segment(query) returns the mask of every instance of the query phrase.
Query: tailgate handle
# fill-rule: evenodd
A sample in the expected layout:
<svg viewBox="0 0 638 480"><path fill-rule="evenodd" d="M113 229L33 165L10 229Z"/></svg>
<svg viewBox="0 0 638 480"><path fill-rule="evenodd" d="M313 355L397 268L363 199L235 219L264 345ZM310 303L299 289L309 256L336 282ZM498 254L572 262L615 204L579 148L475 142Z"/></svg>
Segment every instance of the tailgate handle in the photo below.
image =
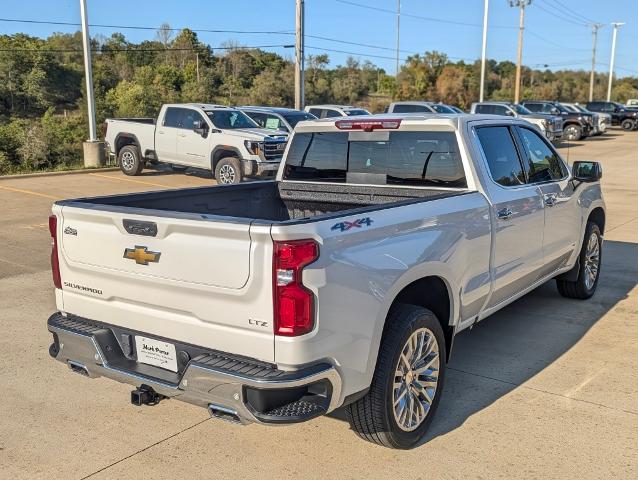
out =
<svg viewBox="0 0 638 480"><path fill-rule="evenodd" d="M123 225L126 231L130 234L138 235L155 237L157 234L157 224L153 222L125 219L123 219Z"/></svg>

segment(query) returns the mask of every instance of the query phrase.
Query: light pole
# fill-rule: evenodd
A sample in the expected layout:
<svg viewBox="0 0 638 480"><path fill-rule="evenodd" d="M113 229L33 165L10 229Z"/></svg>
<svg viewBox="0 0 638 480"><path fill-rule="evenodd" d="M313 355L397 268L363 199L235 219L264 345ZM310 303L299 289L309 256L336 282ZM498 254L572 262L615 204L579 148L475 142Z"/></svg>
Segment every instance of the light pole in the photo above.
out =
<svg viewBox="0 0 638 480"><path fill-rule="evenodd" d="M523 38L524 27L525 7L531 4L531 0L510 0L509 2L511 7L516 7L520 8L519 23L518 49L515 85L515 94L514 103L518 103L520 98L521 67L522 60Z"/></svg>
<svg viewBox="0 0 638 480"><path fill-rule="evenodd" d="M598 23L594 23L596 24L592 24L592 35L593 39L592 52L592 66L590 76L589 101L592 102L593 100L593 93L595 78L595 65L597 42L597 38L598 30L605 25Z"/></svg>
<svg viewBox="0 0 638 480"><path fill-rule="evenodd" d="M483 25L482 48L481 73L480 84L480 90L479 101L482 102L484 101L484 87L485 79L486 57L487 34L488 16L489 4L489 0L484 0L484 14Z"/></svg>
<svg viewBox="0 0 638 480"><path fill-rule="evenodd" d="M614 28L613 27L612 44L610 64L610 68L608 82L607 98L607 102L611 101L611 94L612 90L613 76L615 57L616 41L617 35L617 31L620 26L624 25L624 22L616 22L611 24Z"/></svg>
<svg viewBox="0 0 638 480"><path fill-rule="evenodd" d="M85 167L95 167L102 164L103 153L104 147L102 142L98 142L97 133L95 111L95 105L93 85L90 37L88 27L88 18L86 4L86 0L80 0L80 7L82 31L85 77L86 81L86 89L87 109L89 128L89 139L83 144L84 160Z"/></svg>
<svg viewBox="0 0 638 480"><path fill-rule="evenodd" d="M396 65L395 74L398 78L399 71L400 58L400 22L401 0L397 0L396 28Z"/></svg>
<svg viewBox="0 0 638 480"><path fill-rule="evenodd" d="M296 26L295 33L296 37L295 46L295 109L300 110L304 108L304 23L304 0L296 0Z"/></svg>

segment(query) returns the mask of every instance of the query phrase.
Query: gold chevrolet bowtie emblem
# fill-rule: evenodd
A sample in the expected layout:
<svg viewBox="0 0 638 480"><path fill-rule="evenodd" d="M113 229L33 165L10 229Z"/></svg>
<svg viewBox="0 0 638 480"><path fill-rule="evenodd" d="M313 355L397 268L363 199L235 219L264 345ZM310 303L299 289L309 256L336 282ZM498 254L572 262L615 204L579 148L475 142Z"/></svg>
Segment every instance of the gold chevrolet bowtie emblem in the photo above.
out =
<svg viewBox="0 0 638 480"><path fill-rule="evenodd" d="M149 262L158 263L161 253L159 252L148 251L147 246L137 246L136 244L135 248L125 248L123 258L135 260L136 263L142 265L148 265Z"/></svg>

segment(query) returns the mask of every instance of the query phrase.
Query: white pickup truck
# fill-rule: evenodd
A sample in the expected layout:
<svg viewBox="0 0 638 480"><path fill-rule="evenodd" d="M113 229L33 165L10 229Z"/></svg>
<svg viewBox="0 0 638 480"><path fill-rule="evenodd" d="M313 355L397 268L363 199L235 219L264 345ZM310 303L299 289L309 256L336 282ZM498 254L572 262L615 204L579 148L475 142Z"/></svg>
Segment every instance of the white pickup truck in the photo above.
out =
<svg viewBox="0 0 638 480"><path fill-rule="evenodd" d="M281 424L305 421L344 405L353 429L363 438L392 448L411 448L421 441L439 402L454 336L552 278L563 296L585 300L594 294L599 278L605 211L600 185L601 169L596 162L575 162L571 170L541 133L526 121L490 115L391 115L305 121L297 124L275 181L258 182L57 201L50 219L52 269L58 311L47 320L53 339L50 355L85 377L106 377L135 386L131 401L138 406L172 398L208 408L212 416L243 423Z"/></svg>
<svg viewBox="0 0 638 480"><path fill-rule="evenodd" d="M151 118L129 119L106 119L105 147L110 154L116 157L121 170L127 175L138 175L144 167L146 162L170 164L177 170L193 167L210 170L218 183L227 184L240 183L244 177L275 177L287 142L288 133L259 128L254 121L238 109L218 105L198 104L163 105L157 121Z"/></svg>

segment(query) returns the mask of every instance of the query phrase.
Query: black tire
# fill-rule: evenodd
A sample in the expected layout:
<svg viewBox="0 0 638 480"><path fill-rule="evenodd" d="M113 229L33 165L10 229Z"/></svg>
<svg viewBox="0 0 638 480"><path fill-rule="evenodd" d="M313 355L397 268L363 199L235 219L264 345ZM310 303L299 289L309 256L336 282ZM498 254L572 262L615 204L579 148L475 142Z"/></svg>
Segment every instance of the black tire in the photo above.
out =
<svg viewBox="0 0 638 480"><path fill-rule="evenodd" d="M239 184L242 180L241 163L236 157L226 157L221 159L220 159L215 168L215 178L218 184Z"/></svg>
<svg viewBox="0 0 638 480"><path fill-rule="evenodd" d="M172 164L170 166L173 171L178 172L184 172L186 171L188 167L187 166Z"/></svg>
<svg viewBox="0 0 638 480"><path fill-rule="evenodd" d="M600 276L600 271L602 264L602 236L598 225L593 222L588 222L579 258L578 278L574 281L563 280L559 278L556 279L558 291L563 297L583 300L591 297L595 292ZM588 283L587 276L588 275L587 266L588 249L589 241L592 235L595 235L598 247L597 267L594 281Z"/></svg>
<svg viewBox="0 0 638 480"><path fill-rule="evenodd" d="M144 167L144 161L143 161L138 147L134 145L127 145L122 147L118 155L118 162L120 169L125 175L132 176L139 175Z"/></svg>
<svg viewBox="0 0 638 480"><path fill-rule="evenodd" d="M419 306L400 304L391 310L386 321L386 327L380 347L375 371L370 389L365 396L346 407L346 414L352 429L363 439L386 447L400 449L409 449L418 445L424 437L431 422L439 402L445 379L446 365L446 349L443 331L437 318L432 312ZM438 348L438 379L430 407L421 423L411 431L407 431L399 426L394 410L394 392L395 380L407 382L405 374L402 379L396 375L402 351L413 333L422 328L428 329L432 333Z"/></svg>
<svg viewBox="0 0 638 480"><path fill-rule="evenodd" d="M583 137L583 129L578 125L572 124L565 127L563 133L563 139L570 141L580 141Z"/></svg>
<svg viewBox="0 0 638 480"><path fill-rule="evenodd" d="M635 121L630 119L626 119L621 122L621 128L626 131L630 131L634 129L636 125Z"/></svg>

